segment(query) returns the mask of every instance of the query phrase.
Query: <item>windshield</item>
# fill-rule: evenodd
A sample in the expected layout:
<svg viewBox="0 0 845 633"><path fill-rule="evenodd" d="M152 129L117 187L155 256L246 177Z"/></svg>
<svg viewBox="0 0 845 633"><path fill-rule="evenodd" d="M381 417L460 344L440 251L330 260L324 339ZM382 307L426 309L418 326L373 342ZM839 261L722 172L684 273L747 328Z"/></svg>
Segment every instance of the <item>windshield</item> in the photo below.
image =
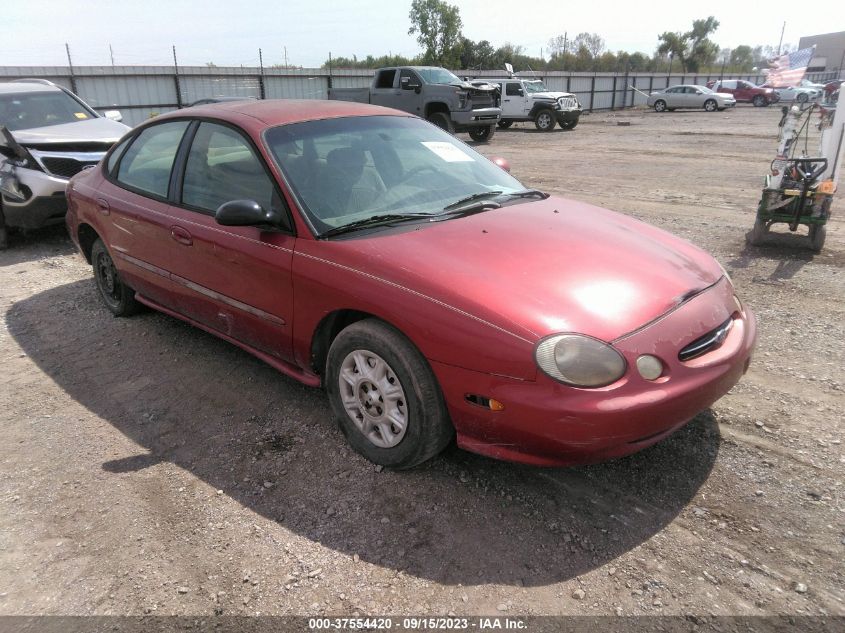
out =
<svg viewBox="0 0 845 633"><path fill-rule="evenodd" d="M415 68L416 72L421 76L426 83L433 84L458 84L463 83L458 77L446 69L440 68Z"/></svg>
<svg viewBox="0 0 845 633"><path fill-rule="evenodd" d="M525 81L523 82L528 93L548 92L548 90L544 84L542 80L534 80L530 81Z"/></svg>
<svg viewBox="0 0 845 633"><path fill-rule="evenodd" d="M4 125L11 131L37 128L63 124L94 118L93 114L80 103L62 91L53 91L0 94L0 125Z"/></svg>
<svg viewBox="0 0 845 633"><path fill-rule="evenodd" d="M443 213L445 207L477 194L500 195L524 190L520 182L468 146L431 124L416 118L392 116L369 116L320 120L279 126L265 132L265 140L276 162L284 173L316 234L381 215L428 214Z"/></svg>

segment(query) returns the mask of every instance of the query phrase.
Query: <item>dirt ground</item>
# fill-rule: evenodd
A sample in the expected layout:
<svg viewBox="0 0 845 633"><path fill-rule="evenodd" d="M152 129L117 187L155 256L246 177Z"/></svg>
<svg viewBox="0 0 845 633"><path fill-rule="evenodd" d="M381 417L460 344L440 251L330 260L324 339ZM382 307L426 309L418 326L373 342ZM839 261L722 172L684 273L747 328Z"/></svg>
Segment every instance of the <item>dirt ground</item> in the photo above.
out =
<svg viewBox="0 0 845 633"><path fill-rule="evenodd" d="M763 248L745 246L764 175L775 150L779 110L742 107L725 113L594 113L573 131L542 134L526 123L498 133L481 152L507 158L524 184L618 210L677 233L713 253L730 272L740 295L759 316L760 341L749 372L731 392L671 438L636 456L586 468L540 469L496 462L455 449L411 472L380 471L348 449L321 391L299 385L233 346L153 311L128 319L115 319L100 305L89 269L60 228L12 236L10 250L0 253L0 438L0 615L19 614L591 614L845 614L845 517L843 429L845 346L845 191L837 198L824 252L814 255L800 236L779 235Z"/></svg>

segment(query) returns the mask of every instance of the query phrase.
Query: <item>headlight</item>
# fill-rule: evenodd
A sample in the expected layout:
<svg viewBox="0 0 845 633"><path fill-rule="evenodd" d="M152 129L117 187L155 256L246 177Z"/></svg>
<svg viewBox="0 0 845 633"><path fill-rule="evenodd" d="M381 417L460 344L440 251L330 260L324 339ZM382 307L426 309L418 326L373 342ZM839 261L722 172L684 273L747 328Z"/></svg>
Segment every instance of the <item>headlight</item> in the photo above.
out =
<svg viewBox="0 0 845 633"><path fill-rule="evenodd" d="M595 338L576 334L558 334L543 339L538 345L535 352L536 361L541 370L555 380L577 387L599 387L611 384L623 376L626 370L626 363L622 355L611 346Z"/></svg>

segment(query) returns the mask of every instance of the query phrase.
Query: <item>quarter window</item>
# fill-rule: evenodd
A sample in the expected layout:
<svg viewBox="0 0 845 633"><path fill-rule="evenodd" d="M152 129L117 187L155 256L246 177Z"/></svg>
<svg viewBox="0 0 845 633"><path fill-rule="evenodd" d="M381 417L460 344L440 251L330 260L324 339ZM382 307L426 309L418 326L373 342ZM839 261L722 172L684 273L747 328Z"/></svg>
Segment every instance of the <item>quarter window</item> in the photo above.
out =
<svg viewBox="0 0 845 633"><path fill-rule="evenodd" d="M281 209L281 202L272 181L264 169L261 161L251 147L239 133L225 126L204 122L199 127L187 159L182 190L182 202L187 205L213 213L222 204L235 200L253 200L266 209Z"/></svg>
<svg viewBox="0 0 845 633"><path fill-rule="evenodd" d="M188 120L164 123L147 128L138 135L126 151L118 169L117 180L122 184L134 189L161 197L167 197L171 171L180 142L189 124Z"/></svg>

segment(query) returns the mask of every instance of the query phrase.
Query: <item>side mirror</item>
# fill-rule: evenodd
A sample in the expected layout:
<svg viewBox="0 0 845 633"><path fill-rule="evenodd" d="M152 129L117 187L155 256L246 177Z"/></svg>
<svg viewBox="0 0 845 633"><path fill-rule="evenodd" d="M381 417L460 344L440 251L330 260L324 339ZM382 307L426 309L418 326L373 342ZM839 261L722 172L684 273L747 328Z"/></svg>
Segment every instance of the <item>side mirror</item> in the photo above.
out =
<svg viewBox="0 0 845 633"><path fill-rule="evenodd" d="M248 226L269 225L278 226L279 222L279 218L278 214L271 210L266 210L258 203L252 200L235 200L222 204L215 213L215 219L218 224L226 226Z"/></svg>
<svg viewBox="0 0 845 633"><path fill-rule="evenodd" d="M521 88L519 88L517 92L518 95L524 97L525 95L525 93L523 89Z"/></svg>
<svg viewBox="0 0 845 633"><path fill-rule="evenodd" d="M504 158L500 157L491 157L492 162L505 171L510 173L510 165L508 161Z"/></svg>
<svg viewBox="0 0 845 633"><path fill-rule="evenodd" d="M103 116L106 118L120 123L123 119L121 112L118 110L108 110L103 113Z"/></svg>

